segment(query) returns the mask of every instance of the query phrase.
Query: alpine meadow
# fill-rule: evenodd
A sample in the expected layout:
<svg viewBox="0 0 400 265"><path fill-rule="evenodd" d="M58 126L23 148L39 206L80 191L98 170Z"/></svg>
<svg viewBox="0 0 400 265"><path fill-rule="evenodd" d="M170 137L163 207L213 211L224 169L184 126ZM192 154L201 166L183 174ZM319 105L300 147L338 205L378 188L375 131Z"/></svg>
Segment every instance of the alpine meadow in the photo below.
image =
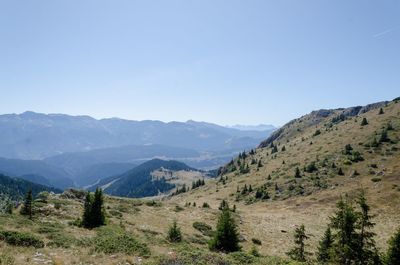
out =
<svg viewBox="0 0 400 265"><path fill-rule="evenodd" d="M53 1L45 0L30 2L6 1L0 2L0 148L0 265L337 265L400 265L400 52L400 2L388 0L373 2L340 0L332 2L306 0L294 1L185 1L179 0L151 1Z"/></svg>

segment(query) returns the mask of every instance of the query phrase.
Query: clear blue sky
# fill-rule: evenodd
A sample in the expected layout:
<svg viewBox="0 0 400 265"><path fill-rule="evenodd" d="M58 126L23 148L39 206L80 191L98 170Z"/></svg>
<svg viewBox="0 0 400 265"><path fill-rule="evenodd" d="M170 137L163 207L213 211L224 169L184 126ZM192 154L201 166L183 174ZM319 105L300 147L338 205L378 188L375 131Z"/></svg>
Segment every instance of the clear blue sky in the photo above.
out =
<svg viewBox="0 0 400 265"><path fill-rule="evenodd" d="M18 113L28 110L49 113L86 114L96 117L119 117L133 119L157 119L166 121L194 119L224 124L246 124L269 123L280 125L291 119L315 109L353 106L400 97L400 0L367 1L363 0L307 1L206 0L156 1L83 0L45 1L0 0L0 113Z"/></svg>

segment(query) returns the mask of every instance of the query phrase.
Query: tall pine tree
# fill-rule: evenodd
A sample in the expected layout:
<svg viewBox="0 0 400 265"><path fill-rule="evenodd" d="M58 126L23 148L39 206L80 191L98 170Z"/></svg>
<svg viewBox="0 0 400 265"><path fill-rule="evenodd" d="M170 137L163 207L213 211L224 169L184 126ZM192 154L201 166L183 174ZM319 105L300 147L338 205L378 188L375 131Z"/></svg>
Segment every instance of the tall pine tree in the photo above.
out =
<svg viewBox="0 0 400 265"><path fill-rule="evenodd" d="M20 213L23 215L27 215L31 220L33 217L33 200L32 191L33 190L29 189L26 195L23 206L22 207Z"/></svg>
<svg viewBox="0 0 400 265"><path fill-rule="evenodd" d="M364 191L362 191L357 201L357 203L360 208L358 226L359 228L357 256L358 262L361 264L372 264L377 255L377 251L374 239L375 233L371 231L375 224L372 221L373 216L370 213L370 208L366 200Z"/></svg>
<svg viewBox="0 0 400 265"><path fill-rule="evenodd" d="M301 225L301 226L295 229L294 239L295 247L287 253L289 257L297 261L303 262L306 261L306 257L307 253L305 250L305 241L309 238L306 234L304 225Z"/></svg>
<svg viewBox="0 0 400 265"><path fill-rule="evenodd" d="M353 264L356 260L356 254L358 242L358 236L356 232L357 222L357 214L352 206L348 201L342 198L337 204L337 210L335 214L331 219L331 228L335 230L334 238L335 238L334 250L337 263L344 265L348 265Z"/></svg>
<svg viewBox="0 0 400 265"><path fill-rule="evenodd" d="M213 238L210 242L210 249L215 250L226 252L232 252L240 250L239 241L239 236L235 222L228 207L222 209L222 211L219 216L215 234Z"/></svg>
<svg viewBox="0 0 400 265"><path fill-rule="evenodd" d="M91 194L89 193L91 192L87 192L85 199L84 206L84 210L82 220L82 226L86 228L91 228L92 226L93 221L92 214L92 207L93 199Z"/></svg>
<svg viewBox="0 0 400 265"><path fill-rule="evenodd" d="M105 225L105 217L104 210L103 206L104 202L103 194L101 189L97 188L94 195L94 200L92 206L93 226L94 227L98 227L104 225Z"/></svg>
<svg viewBox="0 0 400 265"><path fill-rule="evenodd" d="M82 226L86 228L93 228L105 225L105 215L103 206L104 202L104 200L102 190L97 188L93 196L88 192L85 198L84 206L84 210L82 220Z"/></svg>
<svg viewBox="0 0 400 265"><path fill-rule="evenodd" d="M331 254L333 242L332 234L330 228L331 227L328 227L325 232L323 237L319 244L317 256L317 260L322 263L324 263L328 262L331 258Z"/></svg>

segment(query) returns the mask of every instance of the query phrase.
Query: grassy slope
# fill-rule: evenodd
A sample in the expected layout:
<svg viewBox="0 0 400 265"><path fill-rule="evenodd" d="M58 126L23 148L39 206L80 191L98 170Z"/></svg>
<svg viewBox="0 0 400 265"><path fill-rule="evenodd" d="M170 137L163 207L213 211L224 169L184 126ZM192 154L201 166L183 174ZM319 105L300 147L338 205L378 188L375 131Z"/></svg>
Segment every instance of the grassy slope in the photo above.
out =
<svg viewBox="0 0 400 265"><path fill-rule="evenodd" d="M335 207L336 202L340 196L346 194L353 196L362 188L366 189L367 196L377 216L375 220L377 224L376 229L378 233L377 239L379 246L384 247L388 238L400 224L400 151L392 151L393 147L400 147L398 143L387 143L378 148L367 148L363 145L370 142L377 132L378 136L383 128L390 121L395 130L389 132L389 137L396 142L400 139L400 103L392 103L383 108L385 113L378 116L378 109L374 109L357 117L353 117L334 126L327 131L325 125L342 111L338 111L323 119L316 125L310 125L314 116L308 115L292 123L286 134L276 142L280 151L284 144L287 151L277 153L276 158L272 158L270 148L257 149L254 159L261 159L264 166L257 171L256 165L250 165L251 172L247 174L240 174L236 171L225 175L228 179L226 185L211 183L206 187L183 196L183 198L174 198L173 201L197 201L197 204L207 201L214 210L222 199L228 199L231 205L236 204L241 218L240 227L242 234L248 239L255 237L264 241L261 250L264 254L282 255L290 248L292 232L295 226L304 223L311 236L311 244L313 249L323 232ZM327 188L315 187L311 178L316 177L316 173L310 174L302 172L303 177L295 181L304 187L304 196L297 196L287 190L294 179L294 172L297 165L301 170L304 165L316 160L321 182L326 182ZM269 193L273 199L262 202L257 202L247 205L246 200L254 196L254 192L236 203L236 187L252 184L253 189L270 182ZM365 160L351 165L345 165L346 156L342 152L346 144L351 144L353 148L361 153ZM337 176L337 169L332 169L328 166L324 168L320 165L325 158L328 160L327 164L335 163L337 167L342 167L345 175ZM363 116L370 122L367 126L360 126ZM276 182L282 191L278 194L273 186ZM312 136L318 128L322 132L319 136ZM372 178L380 178L380 182L372 182ZM358 172L358 176L351 177L354 170ZM377 164L377 168L370 168L369 164ZM251 157L247 157L246 163L250 164ZM266 179L271 174L271 180ZM245 246L250 247L246 242Z"/></svg>
<svg viewBox="0 0 400 265"><path fill-rule="evenodd" d="M264 166L257 171L256 165L250 165L251 173L243 174L232 172L225 175L229 178L225 185L215 180L208 181L206 186L165 200L158 206L149 206L138 200L109 197L105 201L111 227L122 226L125 230L149 246L152 254L150 260L159 255L173 256L176 250L199 248L208 255L207 246L198 242L208 240L192 227L193 222L200 221L215 226L218 206L222 199L227 199L231 205L237 204L237 218L241 235L247 240L241 243L246 251L252 246L251 238L259 238L263 243L258 248L262 254L281 256L292 246L292 232L296 226L303 223L311 236L309 250L314 251L317 243L327 224L339 197L346 193L353 197L362 186L365 190L376 218L377 243L383 249L388 238L400 224L400 151L390 150L395 146L400 147L398 143L386 143L379 148L365 148L363 144L371 141L371 137L390 121L395 130L389 132L389 137L398 142L400 135L400 103L391 103L384 108L385 114L379 116L377 108L368 112L335 125L327 131L324 125L337 113L329 116L316 125L311 125L311 116L306 116L293 122L286 134L279 141L279 151L284 144L287 151L277 153L276 158L272 158L270 148L257 149L254 159L261 159ZM97 231L90 231L67 224L81 215L82 203L77 200L63 199L55 197L42 209L47 209L32 222L18 215L0 217L0 229L24 230L37 234L48 243L53 240L51 234L39 233L41 227L47 227L50 223L57 226L60 234L73 242L68 246L55 248L47 247L38 251L44 255L44 259L52 260L56 264L91 264L134 264L137 259L134 255L119 254L111 255L93 252L92 246L81 242L80 238L90 238L96 235ZM271 196L270 200L252 202L253 193L236 201L236 187L251 184L254 189L269 182L268 192ZM37 250L27 248L15 248L0 242L2 252L17 256L16 264L31 264ZM323 188L315 187L313 179L317 173L304 173L302 178L293 183L295 166L302 169L304 165L317 160L319 179L326 184ZM175 219L179 222L186 242L177 246L166 242L165 237L169 224ZM365 160L351 165L343 165L346 158L341 152L346 144L351 144L355 150L360 151ZM328 166L333 160L337 166L343 168L345 176L338 176L335 170L320 164L326 157ZM290 184L304 186L304 195L296 195L288 189ZM360 127L362 117L367 117L369 125ZM277 261L264 260L258 264L278 264ZM184 207L186 202L196 202L197 207ZM200 208L203 202L209 203L212 209ZM56 201L62 204L59 210L53 207ZM276 182L282 192L276 193L274 187ZM354 170L359 172L358 176L350 177ZM382 180L376 183L370 180L378 177ZM312 136L317 129L321 131L320 135ZM377 164L377 168L370 168L369 164ZM245 162L250 164L250 156ZM271 180L266 179L271 174Z"/></svg>

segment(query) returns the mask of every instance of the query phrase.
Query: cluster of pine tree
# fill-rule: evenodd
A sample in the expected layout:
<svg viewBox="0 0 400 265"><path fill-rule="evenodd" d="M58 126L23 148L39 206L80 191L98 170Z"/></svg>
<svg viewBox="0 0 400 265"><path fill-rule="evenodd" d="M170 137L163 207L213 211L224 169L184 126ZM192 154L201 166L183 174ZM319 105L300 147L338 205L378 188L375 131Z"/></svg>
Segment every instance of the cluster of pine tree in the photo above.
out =
<svg viewBox="0 0 400 265"><path fill-rule="evenodd" d="M204 186L205 185L205 181L204 179L200 179L196 181L193 181L192 184L192 190L201 186Z"/></svg>
<svg viewBox="0 0 400 265"><path fill-rule="evenodd" d="M373 139L371 143L370 144L366 144L367 147L378 147L384 143L388 143L391 142L391 139L389 138L388 131L390 131L394 130L393 125L390 123L388 123L382 130L378 137L378 139L375 137L373 137Z"/></svg>
<svg viewBox="0 0 400 265"><path fill-rule="evenodd" d="M185 183L184 183L181 188L177 187L175 192L172 193L172 195L176 195L187 192L188 190L189 192L189 188L187 188Z"/></svg>
<svg viewBox="0 0 400 265"><path fill-rule="evenodd" d="M271 142L270 147L272 150L271 151L271 155L278 152L278 149L276 145L275 146L273 142Z"/></svg>
<svg viewBox="0 0 400 265"><path fill-rule="evenodd" d="M86 228L93 228L105 225L105 214L103 205L104 203L103 193L102 190L97 188L93 196L89 191L86 195L84 205L84 211L83 213L81 225Z"/></svg>
<svg viewBox="0 0 400 265"><path fill-rule="evenodd" d="M374 240L375 234L373 231L375 224L372 220L374 216L370 212L370 207L367 203L364 192L361 193L356 201L357 208L347 199L341 199L337 204L337 209L334 215L331 217L330 222L319 245L316 255L319 264L337 264L350 265L354 264L367 265L379 265L383 264L390 265L400 264L400 228L397 232L389 241L389 248L386 256L379 253ZM304 225L301 226L295 230L294 239L295 247L287 253L292 259L303 262L306 261L309 254L305 249L306 245L305 241L309 238L306 233Z"/></svg>
<svg viewBox="0 0 400 265"><path fill-rule="evenodd" d="M266 185L262 185L262 186L257 188L255 194L255 198L258 199L265 200L270 199L270 196L267 190L267 186Z"/></svg>
<svg viewBox="0 0 400 265"><path fill-rule="evenodd" d="M237 193L240 193L242 195L247 195L252 192L253 192L253 187L252 189L251 183L248 187L247 185L246 183L240 191L239 185L237 188Z"/></svg>

